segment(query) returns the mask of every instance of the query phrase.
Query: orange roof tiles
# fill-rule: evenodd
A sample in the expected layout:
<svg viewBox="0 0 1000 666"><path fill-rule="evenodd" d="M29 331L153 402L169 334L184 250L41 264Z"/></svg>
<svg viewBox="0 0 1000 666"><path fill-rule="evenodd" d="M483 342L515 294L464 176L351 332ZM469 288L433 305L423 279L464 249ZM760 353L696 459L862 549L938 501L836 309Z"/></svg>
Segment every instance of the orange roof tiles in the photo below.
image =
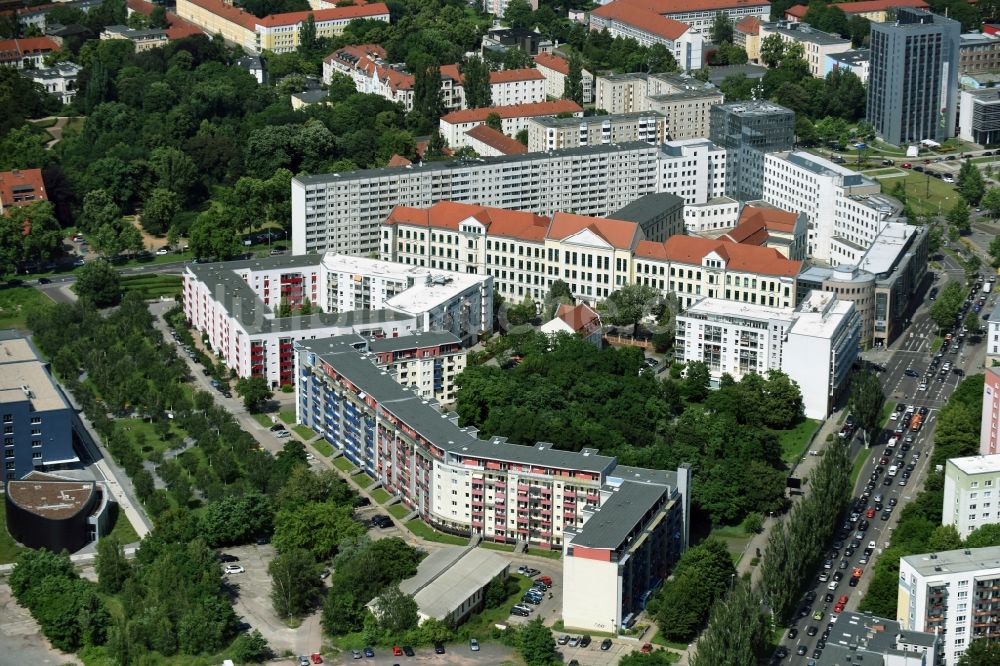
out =
<svg viewBox="0 0 1000 666"><path fill-rule="evenodd" d="M808 9L805 5L798 4L792 6L785 10L785 18L794 18L801 21L804 17Z"/></svg>
<svg viewBox="0 0 1000 666"><path fill-rule="evenodd" d="M49 37L29 37L4 40L0 41L0 62L13 62L19 60L26 55L34 55L47 53L59 50L59 44Z"/></svg>
<svg viewBox="0 0 1000 666"><path fill-rule="evenodd" d="M464 84L464 78L459 69L457 64L450 64L446 65L441 65L439 69L442 76L450 78L460 84Z"/></svg>
<svg viewBox="0 0 1000 666"><path fill-rule="evenodd" d="M555 317L562 320L568 325L577 333L585 336L590 334L601 327L600 317L596 312L585 304L574 305L564 304L560 304L555 314Z"/></svg>
<svg viewBox="0 0 1000 666"><path fill-rule="evenodd" d="M360 60L364 58L370 58L375 57L384 59L386 56L386 52L384 48L377 44L360 44L356 45L347 45L338 49L324 58L325 63L337 59L342 59L337 56L342 53L348 54Z"/></svg>
<svg viewBox="0 0 1000 666"><path fill-rule="evenodd" d="M867 0L863 1L842 3L835 5L847 15L872 12L885 11L892 8L903 7L907 7L925 9L929 8L928 3L923 0Z"/></svg>
<svg viewBox="0 0 1000 666"><path fill-rule="evenodd" d="M537 65L543 66L565 75L569 74L569 62L564 58L548 53L540 53L533 58Z"/></svg>
<svg viewBox="0 0 1000 666"><path fill-rule="evenodd" d="M549 225L549 218L528 212L486 207L449 201L440 201L427 208L416 208L397 205L386 220L384 224L404 224L457 230L461 222L469 218L474 218L484 225L490 235L512 237L526 240L543 241Z"/></svg>
<svg viewBox="0 0 1000 666"><path fill-rule="evenodd" d="M515 69L496 71L490 72L490 85L520 81L535 80L540 80L544 79L544 75L538 70L534 68L523 68L521 69Z"/></svg>
<svg viewBox="0 0 1000 666"><path fill-rule="evenodd" d="M506 155L527 153L527 147L518 141L484 124L480 124L465 132L467 135L493 148Z"/></svg>
<svg viewBox="0 0 1000 666"><path fill-rule="evenodd" d="M411 160L402 156L397 154L393 154L388 162L386 166L389 167L395 167L406 166L412 164Z"/></svg>
<svg viewBox="0 0 1000 666"><path fill-rule="evenodd" d="M751 35L759 34L760 20L754 16L747 16L735 24L734 29L744 34Z"/></svg>
<svg viewBox="0 0 1000 666"><path fill-rule="evenodd" d="M635 223L607 218L598 218L562 212L555 212L546 237L558 240L563 240L585 229L597 235L617 249L630 250L635 246L639 239L640 231L639 225Z"/></svg>
<svg viewBox="0 0 1000 666"><path fill-rule="evenodd" d="M0 172L0 207L17 206L25 206L42 201L48 201L41 169L22 169L4 172Z"/></svg>
<svg viewBox="0 0 1000 666"><path fill-rule="evenodd" d="M190 0L191 3L230 22L252 31L256 31L256 26L260 19L252 14L241 9L225 3L220 0Z"/></svg>
<svg viewBox="0 0 1000 666"><path fill-rule="evenodd" d="M197 26L179 17L174 12L166 12L166 16L168 25L166 32L167 39L172 41L198 34L204 34L203 30ZM149 16L155 6L151 3L144 0L127 0L126 4L129 9L145 16Z"/></svg>
<svg viewBox="0 0 1000 666"><path fill-rule="evenodd" d="M787 259L775 249L750 245L744 245L724 240L714 240L697 237L676 235L671 237L664 243L666 260L700 265L704 257L713 252L721 256L726 262L726 269L774 276L796 276L800 271L802 262Z"/></svg>
<svg viewBox="0 0 1000 666"><path fill-rule="evenodd" d="M389 15L389 8L383 3L372 3L370 4L357 4L348 6L325 9L285 13L271 15L257 21L261 26L269 27L294 25L305 21L311 13L317 23L328 21L362 18L385 15Z"/></svg>
<svg viewBox="0 0 1000 666"><path fill-rule="evenodd" d="M644 31L671 40L676 40L689 30L689 25L661 15L658 11L646 6L639 6L647 3L632 3L627 0L616 0L593 11L591 15L610 20L616 20Z"/></svg>
<svg viewBox="0 0 1000 666"><path fill-rule="evenodd" d="M738 225L746 221L757 219L761 220L766 228L785 233L793 233L799 216L796 213L776 208L766 207L745 206L741 213L738 221Z"/></svg>
<svg viewBox="0 0 1000 666"><path fill-rule="evenodd" d="M564 113L582 113L582 107L571 100L561 99L549 101L505 106L488 107L455 111L442 116L441 120L447 123L454 124L477 122L484 122L490 114L495 113L501 118L530 117L553 115Z"/></svg>

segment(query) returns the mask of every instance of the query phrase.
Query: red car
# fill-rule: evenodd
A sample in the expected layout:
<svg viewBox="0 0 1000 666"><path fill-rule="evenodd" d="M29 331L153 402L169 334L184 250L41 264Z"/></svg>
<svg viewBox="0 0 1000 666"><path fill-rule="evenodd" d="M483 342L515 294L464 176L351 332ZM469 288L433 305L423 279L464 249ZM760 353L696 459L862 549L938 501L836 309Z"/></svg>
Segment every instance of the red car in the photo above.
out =
<svg viewBox="0 0 1000 666"><path fill-rule="evenodd" d="M641 653L646 654L651 653L652 651L652 645L649 643L645 643L641 648Z"/></svg>
<svg viewBox="0 0 1000 666"><path fill-rule="evenodd" d="M323 659L319 653L313 653L310 657L312 663L315 664L319 664L323 663Z"/></svg>
<svg viewBox="0 0 1000 666"><path fill-rule="evenodd" d="M836 604L843 606L844 604L845 606L848 601L848 596L846 595L841 595L838 600Z"/></svg>
<svg viewBox="0 0 1000 666"><path fill-rule="evenodd" d="M855 577L860 578L863 574L863 570L861 567L857 567L853 569L852 577Z"/></svg>
<svg viewBox="0 0 1000 666"><path fill-rule="evenodd" d="M909 169L913 166L909 163L904 163L900 166L904 169Z"/></svg>
<svg viewBox="0 0 1000 666"><path fill-rule="evenodd" d="M837 604L834 608L834 612L835 614L839 614L843 612L844 608L845 607L841 604Z"/></svg>
<svg viewBox="0 0 1000 666"><path fill-rule="evenodd" d="M869 508L866 512L866 517L870 519L874 518L875 514L876 513L874 508Z"/></svg>
<svg viewBox="0 0 1000 666"><path fill-rule="evenodd" d="M397 646L393 646L393 656L403 656L403 652L401 647Z"/></svg>
<svg viewBox="0 0 1000 666"><path fill-rule="evenodd" d="M546 585L550 587L553 585L551 577L550 577L546 575L544 576L540 576L535 580L540 581Z"/></svg>

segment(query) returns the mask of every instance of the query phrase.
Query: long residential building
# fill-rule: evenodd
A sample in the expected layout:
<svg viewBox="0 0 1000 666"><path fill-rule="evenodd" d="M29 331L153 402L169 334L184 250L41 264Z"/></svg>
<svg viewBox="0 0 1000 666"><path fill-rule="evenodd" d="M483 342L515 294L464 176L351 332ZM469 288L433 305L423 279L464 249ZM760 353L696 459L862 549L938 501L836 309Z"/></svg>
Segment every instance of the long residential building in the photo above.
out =
<svg viewBox="0 0 1000 666"><path fill-rule="evenodd" d="M942 525L951 525L955 527L960 537L964 539L978 527L1000 523L1000 454L992 454L947 459L945 468Z"/></svg>
<svg viewBox="0 0 1000 666"><path fill-rule="evenodd" d="M640 141L661 144L667 140L667 125L665 116L656 112L637 112L627 114L581 117L556 117L548 116L528 118L526 122L528 133L528 151L537 152L590 145Z"/></svg>
<svg viewBox="0 0 1000 666"><path fill-rule="evenodd" d="M1000 304L997 304L991 312L987 321L986 328L986 341L987 347L986 351L987 365L992 366L994 360L1000 361Z"/></svg>
<svg viewBox="0 0 1000 666"><path fill-rule="evenodd" d="M565 93L565 85L570 72L570 64L568 60L558 55L544 52L534 56L535 67L542 73L546 83L546 95L551 98L562 98ZM585 69L581 68L581 102L589 105L593 100L594 76Z"/></svg>
<svg viewBox="0 0 1000 666"><path fill-rule="evenodd" d="M806 152L768 153L764 159L762 200L783 209L805 213L809 222L808 253L811 258L822 260L835 267L841 264L858 264L882 229L901 212L902 205L893 198L881 194L881 187L878 182L826 159Z"/></svg>
<svg viewBox="0 0 1000 666"><path fill-rule="evenodd" d="M740 203L726 195L728 158L726 150L703 138L668 141L661 146L658 164L658 192L669 192L681 197L685 203L684 220L687 232L691 234L711 233L734 227L740 210Z"/></svg>
<svg viewBox="0 0 1000 666"><path fill-rule="evenodd" d="M708 136L710 125L709 107L723 102L723 94L716 86L687 75L671 73L652 74L638 73L627 73L597 76L595 87L595 107L611 115L653 111L663 114L666 118L666 134L673 140L700 138Z"/></svg>
<svg viewBox="0 0 1000 666"><path fill-rule="evenodd" d="M604 7L617 6L617 15L622 16L622 21L632 25L641 26L645 23L654 22L656 17L665 18L686 24L695 31L706 36L710 34L712 24L717 13L723 13L732 25L749 16L753 16L762 21L768 20L770 13L770 3L766 0L615 0ZM594 25L593 18L596 11L591 15L591 24Z"/></svg>
<svg viewBox="0 0 1000 666"><path fill-rule="evenodd" d="M906 556L900 559L896 619L904 630L937 633L943 642L943 664L955 665L973 640L984 638L994 641L1000 638L1000 547L988 547L955 550Z"/></svg>
<svg viewBox="0 0 1000 666"><path fill-rule="evenodd" d="M986 456L1000 454L1000 373L991 366L985 368L985 373L980 442L980 454Z"/></svg>
<svg viewBox="0 0 1000 666"><path fill-rule="evenodd" d="M847 378L859 351L860 319L852 303L840 300L832 292L812 291L797 309L733 302L711 297L700 299L677 316L675 344L677 362L701 361L706 364L712 377L717 380L727 374L738 380L748 373L765 374L771 370L781 370L800 386L806 417L823 419L827 416L847 384Z"/></svg>
<svg viewBox="0 0 1000 666"><path fill-rule="evenodd" d="M74 411L38 353L27 337L15 330L0 330L0 425L3 429L3 442L4 480L9 481L21 479L33 471L57 470L80 463L73 445Z"/></svg>
<svg viewBox="0 0 1000 666"><path fill-rule="evenodd" d="M300 341L296 346L296 409L298 421L320 433L344 457L371 475L380 486L429 524L442 531L463 536L478 535L487 540L563 550L565 607L577 609L565 618L568 625L587 630L610 630L625 624L643 608L648 591L665 578L688 544L691 470L685 465L674 471L658 471L618 465L616 460L590 449L575 452L558 450L543 442L532 446L512 444L500 437L481 439L474 428L458 426L458 415L445 413L383 373L349 344L336 338ZM586 604L576 604L576 597L589 590Z"/></svg>
<svg viewBox="0 0 1000 666"><path fill-rule="evenodd" d="M317 254L187 266L184 278L183 296L185 316L189 323L207 336L210 346L239 377L262 376L274 387L294 384L292 346L298 340L353 334L376 339L393 339L421 332L450 333L465 345L492 329L492 278L330 253L324 256ZM438 341L436 355L443 355L442 346L451 348L451 341ZM295 314L279 316L283 305ZM401 349L420 340L412 340L393 347ZM301 308L308 303L311 313L302 315ZM377 354L382 350L377 344L371 351Z"/></svg>
<svg viewBox="0 0 1000 666"><path fill-rule="evenodd" d="M427 208L397 207L383 224L381 257L406 264L491 276L500 295L519 303L526 297L543 300L555 280L565 281L577 299L593 304L625 285L635 283L648 285L663 293L675 292L683 308L703 296L789 308L795 304L796 278L802 262L789 260L773 249L671 234L665 242L648 240L639 222L596 218L558 212L550 218L537 214L442 201ZM632 218L629 207L622 212ZM666 234L657 228L658 238Z"/></svg>
<svg viewBox="0 0 1000 666"><path fill-rule="evenodd" d="M292 241L294 254L329 250L349 254L367 254L379 251L379 227L396 206L426 207L443 200L502 208L525 210L548 216L565 209L582 215L605 216L646 194L656 192L658 146L637 142L614 145L601 145L505 157L465 159L409 166L297 177L291 181Z"/></svg>
<svg viewBox="0 0 1000 666"><path fill-rule="evenodd" d="M644 6L648 0L615 0L594 10L590 13L590 30L607 30L612 37L633 39L644 46L662 45L671 53L681 70L687 72L701 69L704 61L704 36L687 24L664 16L654 10Z"/></svg>
<svg viewBox="0 0 1000 666"><path fill-rule="evenodd" d="M389 8L383 3L366 3L362 0L355 4L271 15L260 18L222 0L177 0L176 12L179 17L201 28L211 35L219 34L227 41L255 53L260 53L266 50L280 53L295 51L299 45L300 29L310 16L314 18L317 38L325 38L340 35L351 21L359 19L389 21Z"/></svg>

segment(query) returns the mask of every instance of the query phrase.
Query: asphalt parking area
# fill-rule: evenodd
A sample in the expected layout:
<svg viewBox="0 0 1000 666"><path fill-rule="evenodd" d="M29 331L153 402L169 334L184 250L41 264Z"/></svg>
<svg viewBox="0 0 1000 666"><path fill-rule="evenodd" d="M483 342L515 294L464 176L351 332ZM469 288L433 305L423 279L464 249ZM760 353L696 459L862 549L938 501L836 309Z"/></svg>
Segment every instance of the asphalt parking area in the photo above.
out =
<svg viewBox="0 0 1000 666"><path fill-rule="evenodd" d="M581 666L605 666L609 664L617 664L621 658L637 649L633 641L625 641L613 639L611 648L606 651L600 650L600 645L604 638L596 637L586 648L580 647L570 647L566 645L557 645L557 650L563 657L564 664L576 658Z"/></svg>
<svg viewBox="0 0 1000 666"><path fill-rule="evenodd" d="M386 666L414 664L428 664L456 666L490 665L497 666L513 658L513 649L498 643L483 643L479 652L472 652L467 644L457 643L447 645L445 655L436 655L430 646L415 648L415 657L393 657L390 650L383 648L377 649L375 658L365 658L353 661L350 650L335 659L331 658L330 663L345 664L355 664L359 666Z"/></svg>

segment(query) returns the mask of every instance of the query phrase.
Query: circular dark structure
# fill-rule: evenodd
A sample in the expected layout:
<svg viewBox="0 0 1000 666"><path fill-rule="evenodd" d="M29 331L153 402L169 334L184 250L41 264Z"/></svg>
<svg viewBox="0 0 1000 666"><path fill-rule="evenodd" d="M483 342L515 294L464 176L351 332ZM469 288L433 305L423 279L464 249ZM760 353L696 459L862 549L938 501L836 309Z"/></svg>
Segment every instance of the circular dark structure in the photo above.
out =
<svg viewBox="0 0 1000 666"><path fill-rule="evenodd" d="M94 481L79 481L40 472L32 472L19 481L7 481L5 489L6 521L8 531L15 540L30 548L44 548L54 552L68 551L75 552L93 540L90 517L102 510L106 500Z"/></svg>

